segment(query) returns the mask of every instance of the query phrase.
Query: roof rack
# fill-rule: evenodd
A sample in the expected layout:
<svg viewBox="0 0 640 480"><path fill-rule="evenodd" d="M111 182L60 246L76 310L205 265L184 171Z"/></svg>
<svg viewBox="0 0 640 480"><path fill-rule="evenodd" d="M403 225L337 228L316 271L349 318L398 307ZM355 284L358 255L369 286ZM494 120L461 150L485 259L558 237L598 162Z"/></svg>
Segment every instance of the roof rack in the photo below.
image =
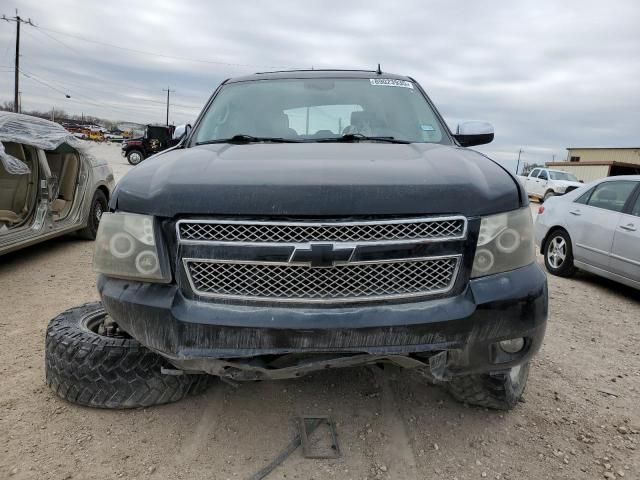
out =
<svg viewBox="0 0 640 480"><path fill-rule="evenodd" d="M319 69L309 68L304 69L298 69L278 70L272 71L256 72L255 75L259 75L277 73L302 72L360 72L364 72L377 73L377 70L357 69L347 69L329 68Z"/></svg>

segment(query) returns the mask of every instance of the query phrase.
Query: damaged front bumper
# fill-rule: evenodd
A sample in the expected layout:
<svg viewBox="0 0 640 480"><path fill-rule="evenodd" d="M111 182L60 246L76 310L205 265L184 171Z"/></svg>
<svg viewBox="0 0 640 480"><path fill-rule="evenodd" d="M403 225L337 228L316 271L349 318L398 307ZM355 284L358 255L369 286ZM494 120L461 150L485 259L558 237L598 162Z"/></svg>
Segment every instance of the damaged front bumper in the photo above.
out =
<svg viewBox="0 0 640 480"><path fill-rule="evenodd" d="M462 293L452 297L397 304L371 304L334 308L325 308L237 305L186 299L175 285L148 284L99 276L98 287L105 309L121 328L146 346L164 356L181 371L205 372L237 380L294 378L316 370L368 364L387 361L409 368L427 367L433 377L443 380L455 375L499 371L527 362L542 345L548 315L546 278L538 263L512 271L471 280ZM508 353L499 348L498 341L524 337L524 347L516 353Z"/></svg>

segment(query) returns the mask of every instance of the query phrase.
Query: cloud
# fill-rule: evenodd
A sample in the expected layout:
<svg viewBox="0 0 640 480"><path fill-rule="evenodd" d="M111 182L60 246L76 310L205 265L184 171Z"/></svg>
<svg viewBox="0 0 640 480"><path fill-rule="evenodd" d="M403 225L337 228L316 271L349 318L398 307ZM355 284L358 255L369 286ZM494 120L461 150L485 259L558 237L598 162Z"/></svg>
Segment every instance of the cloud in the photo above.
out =
<svg viewBox="0 0 640 480"><path fill-rule="evenodd" d="M483 119L495 124L496 141L480 150L512 167L521 147L523 162L541 162L565 158L567 146L639 146L637 127L640 122L640 59L640 37L637 33L640 5L634 0L616 2L615 7L598 1L464 2L407 0L394 2L336 1L221 2L127 1L91 2L59 1L21 0L17 6L22 14L47 30L23 26L21 69L71 95L70 99L32 79L22 77L23 106L28 109L62 108L67 111L142 122L163 122L165 113L163 88L174 88L170 120L178 124L193 120L212 91L224 78L277 68L310 67L374 68L379 61L386 71L410 75L420 82L451 126L464 119ZM9 68L13 62L14 24L1 23L0 35L0 101L12 100L13 76ZM86 41L82 38L122 47L116 48ZM155 52L165 56L146 55L138 52Z"/></svg>

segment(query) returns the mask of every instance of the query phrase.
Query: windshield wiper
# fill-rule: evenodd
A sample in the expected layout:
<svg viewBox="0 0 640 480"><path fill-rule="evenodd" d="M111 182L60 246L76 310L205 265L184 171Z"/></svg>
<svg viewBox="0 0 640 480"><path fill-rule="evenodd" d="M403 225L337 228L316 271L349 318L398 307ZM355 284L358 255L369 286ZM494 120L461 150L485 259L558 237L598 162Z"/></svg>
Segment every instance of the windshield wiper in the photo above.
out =
<svg viewBox="0 0 640 480"><path fill-rule="evenodd" d="M345 134L339 137L329 138L311 139L311 141L322 142L348 142L371 141L375 141L391 143L404 144L408 144L412 142L404 140L397 139L392 136L368 136L358 133L351 133L349 134Z"/></svg>
<svg viewBox="0 0 640 480"><path fill-rule="evenodd" d="M266 142L273 143L297 143L301 142L298 140L279 137L261 137L243 134L238 134L229 138L209 140L205 141L197 142L196 145L202 145L222 143L242 144Z"/></svg>

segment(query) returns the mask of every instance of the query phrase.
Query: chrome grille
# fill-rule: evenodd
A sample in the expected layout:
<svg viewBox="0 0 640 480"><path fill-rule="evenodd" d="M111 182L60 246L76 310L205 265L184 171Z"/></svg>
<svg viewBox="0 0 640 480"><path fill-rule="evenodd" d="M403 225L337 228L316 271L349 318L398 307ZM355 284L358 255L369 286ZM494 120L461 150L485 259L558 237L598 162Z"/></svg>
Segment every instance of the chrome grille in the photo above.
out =
<svg viewBox="0 0 640 480"><path fill-rule="evenodd" d="M357 263L343 264L327 268L319 268L281 263L248 263L195 259L183 259L194 292L200 295L222 298L237 298L249 300L317 302L343 302L420 296L447 292L453 287L460 259L459 255L424 259L399 260L376 263Z"/></svg>
<svg viewBox="0 0 640 480"><path fill-rule="evenodd" d="M451 217L441 218L377 221L345 222L291 222L200 220L182 220L178 222L179 240L186 241L267 243L347 242L395 242L423 240L441 241L465 238L466 230L466 219L462 217Z"/></svg>

